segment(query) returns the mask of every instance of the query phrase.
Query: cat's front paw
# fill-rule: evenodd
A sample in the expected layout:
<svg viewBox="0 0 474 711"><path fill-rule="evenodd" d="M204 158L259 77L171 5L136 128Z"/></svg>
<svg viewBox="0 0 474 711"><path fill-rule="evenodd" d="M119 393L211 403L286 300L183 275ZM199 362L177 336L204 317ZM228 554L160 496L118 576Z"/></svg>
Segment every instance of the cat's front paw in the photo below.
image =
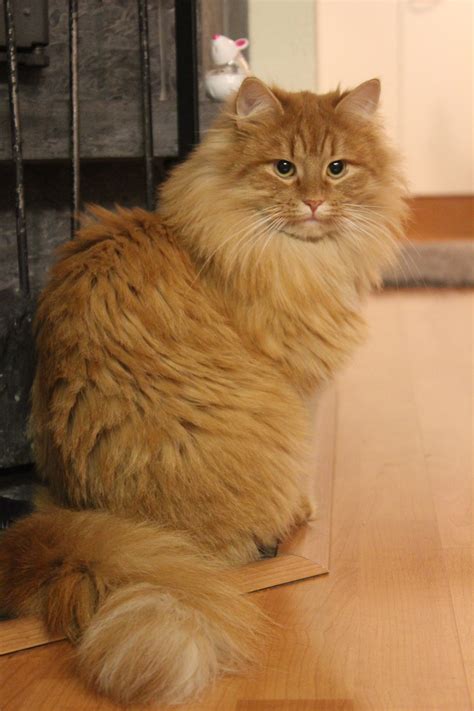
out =
<svg viewBox="0 0 474 711"><path fill-rule="evenodd" d="M309 521L316 519L317 513L317 509L315 503L306 495L302 495L295 517L294 521L296 526L299 526Z"/></svg>

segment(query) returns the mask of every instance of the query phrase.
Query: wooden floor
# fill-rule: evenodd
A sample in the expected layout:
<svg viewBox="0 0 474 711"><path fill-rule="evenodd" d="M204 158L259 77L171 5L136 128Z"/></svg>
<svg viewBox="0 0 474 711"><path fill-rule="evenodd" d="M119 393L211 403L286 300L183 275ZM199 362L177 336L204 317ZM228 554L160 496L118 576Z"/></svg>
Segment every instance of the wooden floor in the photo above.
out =
<svg viewBox="0 0 474 711"><path fill-rule="evenodd" d="M474 672L472 545L472 416L473 294L468 292L416 292L385 293L372 298L368 309L372 337L338 381L339 406L329 574L253 594L278 625L262 654L260 667L245 677L224 679L198 703L180 708L184 711L464 711L473 710ZM82 690L73 673L73 652L64 641L0 658L0 711L111 711L117 707Z"/></svg>

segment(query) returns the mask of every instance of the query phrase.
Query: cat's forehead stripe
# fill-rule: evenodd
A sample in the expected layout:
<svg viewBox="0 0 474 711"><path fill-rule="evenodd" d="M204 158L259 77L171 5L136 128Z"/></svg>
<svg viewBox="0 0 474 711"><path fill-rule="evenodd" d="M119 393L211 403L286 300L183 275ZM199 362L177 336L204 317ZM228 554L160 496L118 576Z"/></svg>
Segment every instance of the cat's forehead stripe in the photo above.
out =
<svg viewBox="0 0 474 711"><path fill-rule="evenodd" d="M290 152L290 156L297 160L304 160L310 158L326 157L335 154L335 137L330 129L325 126L322 133L314 126L311 132L307 128L303 127L299 130L292 130L288 137L288 149Z"/></svg>
<svg viewBox="0 0 474 711"><path fill-rule="evenodd" d="M308 147L305 140L304 132L294 133L293 145L294 149L294 157L299 158L306 156L308 153Z"/></svg>
<svg viewBox="0 0 474 711"><path fill-rule="evenodd" d="M332 148L333 140L327 127L322 135L320 144L317 150L318 155L323 155L327 149L328 153L332 153Z"/></svg>
<svg viewBox="0 0 474 711"><path fill-rule="evenodd" d="M282 133L286 138L287 146L294 158L300 160L312 156L323 156L334 155L336 139L334 127L330 124L334 118L332 107L322 107L318 97L307 95L301 104L302 97L298 97L295 101L288 101L284 106L284 114L281 120Z"/></svg>

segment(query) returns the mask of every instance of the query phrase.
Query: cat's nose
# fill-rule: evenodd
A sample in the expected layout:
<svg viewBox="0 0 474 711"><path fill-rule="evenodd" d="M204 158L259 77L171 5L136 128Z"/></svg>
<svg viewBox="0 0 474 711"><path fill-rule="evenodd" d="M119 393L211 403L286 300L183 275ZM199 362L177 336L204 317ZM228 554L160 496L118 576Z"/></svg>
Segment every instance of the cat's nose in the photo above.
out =
<svg viewBox="0 0 474 711"><path fill-rule="evenodd" d="M325 201L323 200L303 200L304 204L308 205L313 214L317 211L318 207Z"/></svg>

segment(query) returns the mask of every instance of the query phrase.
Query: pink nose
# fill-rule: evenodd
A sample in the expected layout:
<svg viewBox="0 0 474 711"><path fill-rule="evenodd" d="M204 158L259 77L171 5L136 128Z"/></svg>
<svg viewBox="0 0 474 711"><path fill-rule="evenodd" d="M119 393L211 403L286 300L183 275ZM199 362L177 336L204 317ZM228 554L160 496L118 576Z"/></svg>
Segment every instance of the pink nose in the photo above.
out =
<svg viewBox="0 0 474 711"><path fill-rule="evenodd" d="M215 40L219 38L221 36L218 34L214 34L212 37L213 40Z"/></svg>
<svg viewBox="0 0 474 711"><path fill-rule="evenodd" d="M311 210L314 214L318 208L324 201L325 200L304 200L303 202L310 207Z"/></svg>

